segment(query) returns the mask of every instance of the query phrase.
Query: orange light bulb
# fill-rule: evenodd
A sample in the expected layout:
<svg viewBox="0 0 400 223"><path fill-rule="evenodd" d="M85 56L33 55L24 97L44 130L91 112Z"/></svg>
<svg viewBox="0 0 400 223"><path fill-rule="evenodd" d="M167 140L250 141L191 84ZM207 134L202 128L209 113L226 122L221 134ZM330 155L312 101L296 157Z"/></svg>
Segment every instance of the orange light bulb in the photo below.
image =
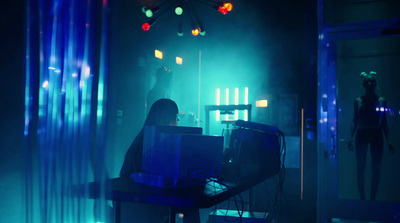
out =
<svg viewBox="0 0 400 223"><path fill-rule="evenodd" d="M193 29L192 32L193 37L194 36L197 36L199 33L199 29L195 28L197 29Z"/></svg>
<svg viewBox="0 0 400 223"><path fill-rule="evenodd" d="M232 10L233 6L231 3L223 3L225 4L222 6L226 8L228 12Z"/></svg>

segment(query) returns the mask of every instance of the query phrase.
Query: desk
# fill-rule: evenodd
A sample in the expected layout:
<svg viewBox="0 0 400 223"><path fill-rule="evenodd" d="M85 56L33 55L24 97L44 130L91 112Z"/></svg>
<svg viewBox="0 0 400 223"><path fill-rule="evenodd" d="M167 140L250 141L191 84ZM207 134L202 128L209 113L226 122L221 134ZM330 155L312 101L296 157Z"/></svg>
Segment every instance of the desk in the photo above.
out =
<svg viewBox="0 0 400 223"><path fill-rule="evenodd" d="M121 201L166 205L170 206L170 222L175 223L175 213L176 208L183 207L196 209L205 208L209 208L245 191L269 178L277 173L274 171L269 173L265 173L258 175L246 177L234 182L224 182L220 184L212 181L204 185L200 185L170 188L166 187L162 188L137 183L132 179L128 177L124 178L116 178L107 180L102 186L100 183L93 182L89 184L89 197L95 199L101 197L100 189L105 187L109 193L106 193L106 199L115 201L115 222L120 223L120 207Z"/></svg>

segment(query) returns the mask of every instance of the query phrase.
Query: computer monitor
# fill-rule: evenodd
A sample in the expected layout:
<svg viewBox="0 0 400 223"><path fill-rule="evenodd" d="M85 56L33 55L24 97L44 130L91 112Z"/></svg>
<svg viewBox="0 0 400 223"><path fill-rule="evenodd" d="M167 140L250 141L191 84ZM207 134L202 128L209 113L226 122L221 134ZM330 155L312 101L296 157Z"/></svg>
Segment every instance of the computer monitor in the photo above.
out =
<svg viewBox="0 0 400 223"><path fill-rule="evenodd" d="M267 177L271 177L279 172L281 168L281 149L279 136L277 127L265 125L258 123L238 120L235 124L238 128L232 131L230 141L229 148L225 151L224 158L224 179L229 180L236 180L256 175L262 175Z"/></svg>
<svg viewBox="0 0 400 223"><path fill-rule="evenodd" d="M223 136L218 136L202 135L202 128L194 127L166 126L146 125L144 129L143 157L142 162L142 168L143 172L166 178L172 180L172 184L177 184L179 180L197 179L204 175L208 177L216 177L222 172L223 150Z"/></svg>

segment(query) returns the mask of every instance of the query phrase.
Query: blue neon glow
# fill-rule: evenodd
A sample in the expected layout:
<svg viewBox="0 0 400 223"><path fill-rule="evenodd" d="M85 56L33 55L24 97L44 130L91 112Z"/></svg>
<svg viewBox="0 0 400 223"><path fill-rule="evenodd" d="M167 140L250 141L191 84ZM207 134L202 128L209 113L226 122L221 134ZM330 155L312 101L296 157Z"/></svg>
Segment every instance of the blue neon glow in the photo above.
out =
<svg viewBox="0 0 400 223"><path fill-rule="evenodd" d="M73 185L84 185L95 178L101 181L106 177L104 166L105 136L104 117L106 113L107 67L107 13L108 8L107 1L103 0L103 8L99 11L97 3L89 0L74 0L68 1L58 0L40 1L28 0L26 4L25 79L25 122L24 135L36 137L37 147L25 149L27 151L37 153L27 157L32 165L38 165L26 171L26 198L31 202L26 202L26 218L33 222L94 222L94 202L89 202L85 194L74 196L71 190ZM37 117L37 127L31 132L29 126L33 117ZM101 210L105 210L106 205L105 201L100 199L97 205ZM105 220L108 213L102 211L97 218ZM91 74L91 67L97 64L97 74ZM38 9L37 14L30 11L31 5ZM100 40L100 46L93 44L93 39ZM93 169L91 163L95 163L100 168ZM96 156L92 156L93 150L96 149ZM35 214L30 210L39 210ZM99 60L96 55L101 55ZM27 147L31 146L28 142Z"/></svg>

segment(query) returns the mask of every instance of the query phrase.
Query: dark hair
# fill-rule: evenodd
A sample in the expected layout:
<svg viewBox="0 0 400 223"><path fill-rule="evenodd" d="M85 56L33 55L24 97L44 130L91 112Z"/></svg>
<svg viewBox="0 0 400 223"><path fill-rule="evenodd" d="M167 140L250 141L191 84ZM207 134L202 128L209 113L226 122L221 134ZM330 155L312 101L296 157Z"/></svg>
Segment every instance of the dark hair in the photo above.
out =
<svg viewBox="0 0 400 223"><path fill-rule="evenodd" d="M372 71L371 70L369 74L368 74L364 72L361 73L362 81L362 85L366 88L370 86L371 87L376 87L377 85L376 76L377 76L376 72Z"/></svg>
<svg viewBox="0 0 400 223"><path fill-rule="evenodd" d="M178 109L177 104L173 101L169 99L163 98L164 99L160 99L153 103L148 114L146 119L145 124L154 125L168 125L172 122L176 121L176 116L178 113Z"/></svg>

